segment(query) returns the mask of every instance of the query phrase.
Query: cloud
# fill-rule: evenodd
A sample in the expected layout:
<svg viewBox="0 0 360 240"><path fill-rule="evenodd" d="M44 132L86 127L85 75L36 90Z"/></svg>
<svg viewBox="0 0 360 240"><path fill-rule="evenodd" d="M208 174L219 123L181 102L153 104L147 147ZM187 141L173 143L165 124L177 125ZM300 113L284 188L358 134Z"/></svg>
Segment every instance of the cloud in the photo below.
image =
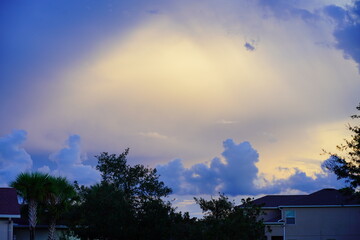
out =
<svg viewBox="0 0 360 240"><path fill-rule="evenodd" d="M54 31L39 32L33 39L42 39L52 45L40 44L29 53L45 54L38 67L28 61L23 64L43 76L45 59L50 66L45 69L52 69L51 81L37 82L49 78L17 71L31 86L18 84L13 88L20 89L28 94L10 94L0 106L3 118L1 129L23 128L28 130L32 138L26 146L29 151L53 152L58 149L57 143L63 141L69 132L77 132L94 154L105 150L111 152L129 146L133 156L141 163L151 166L181 157L185 166L211 159L222 152L219 142L228 138L249 140L261 153L262 162L257 167L270 175L278 162L285 167L291 167L295 158L319 159L319 150L335 138L333 134L323 141L318 140L326 130L318 131L319 127L329 123L338 122L341 129L358 97L359 84L357 71L352 61L344 61L341 52L333 48L325 48L314 43L331 41L333 28L331 21L314 24L309 24L296 14L285 8L288 18L264 17L264 8L260 8L256 1L195 1L183 0L165 4L148 1L149 6L137 6L141 1L128 8L117 5L112 14L107 14L107 7L99 2L89 3L91 8L77 14L78 10L72 9L68 12L70 25L54 17L53 11L70 7L57 3L48 11L38 11ZM17 31L36 29L39 23L30 19L21 29L10 24L7 29ZM315 12L311 6L294 6L305 1L281 1L289 8L305 9L311 13ZM66 55L66 64L50 61L60 52ZM142 136L139 132L155 137L168 136L167 141ZM244 46L246 41L257 49L250 53ZM237 124L217 124L220 119L230 120ZM136 24L129 24L127 16L136 19ZM160 14L147 14L153 9L159 9ZM269 136L263 136L264 131L276 137L276 142ZM84 36L95 45L83 43ZM73 50L80 46L85 55ZM15 40L23 42L27 39L13 36ZM64 36L66 44L58 44L63 38L57 36ZM22 59L24 50L15 55ZM95 31L100 26L105 26L100 33ZM12 16L24 16L19 12L14 12ZM253 43L252 39L259 40L259 46ZM51 57L46 57L50 48L52 52ZM6 38L14 46L19 44ZM56 48L56 44L69 50ZM37 84L39 92L32 88ZM101 6L102 11L98 11L97 5ZM23 65L15 65L18 70ZM87 35L81 30L90 31ZM10 110L15 114L6 114Z"/></svg>
<svg viewBox="0 0 360 240"><path fill-rule="evenodd" d="M228 125L230 124L234 124L238 122L236 121L228 120L224 119L222 119L216 122L219 124Z"/></svg>
<svg viewBox="0 0 360 240"><path fill-rule="evenodd" d="M294 173L287 178L283 179L273 179L271 182L263 178L255 164L259 161L259 155L249 142L244 142L236 144L231 138L223 142L224 151L222 154L222 159L218 158L214 158L209 164L203 163L194 164L189 168L185 168L179 158L164 165L159 165L156 167L160 175L160 179L167 185L173 189L174 194L182 195L215 194L219 192L234 196L239 195L273 194L277 193L294 191L303 192L309 192L324 188L332 187L339 188L344 187L344 181L338 181L335 175L324 171L320 173L316 173L315 177L311 177L297 168L294 168ZM290 171L290 169L278 167L282 170Z"/></svg>
<svg viewBox="0 0 360 240"><path fill-rule="evenodd" d="M148 14L157 15L162 13L157 9L151 9L153 10L148 10L147 12Z"/></svg>
<svg viewBox="0 0 360 240"><path fill-rule="evenodd" d="M175 159L164 165L158 165L156 168L160 177L161 180L165 182L166 185L170 187L173 191L175 193L180 193L180 194L187 190L189 186L185 186L188 185L184 177L186 169L184 167L181 160L179 159Z"/></svg>
<svg viewBox="0 0 360 240"><path fill-rule="evenodd" d="M325 172L317 173L316 172L315 177L310 177L304 172L294 167L295 172L287 178L283 179L277 179L258 189L261 193L268 194L278 193L286 191L290 191L311 192L324 188L341 188L345 186L345 181L341 180L337 180L337 178L335 174Z"/></svg>
<svg viewBox="0 0 360 240"><path fill-rule="evenodd" d="M244 44L244 47L249 51L254 51L255 49L255 47L251 44L247 42Z"/></svg>
<svg viewBox="0 0 360 240"><path fill-rule="evenodd" d="M51 172L51 171L50 167L45 165L46 166L43 166L37 169L37 171L44 173L50 174Z"/></svg>
<svg viewBox="0 0 360 240"><path fill-rule="evenodd" d="M236 145L231 138L223 142L224 152L222 153L223 159L215 158L209 164L203 163L199 163L192 166L188 169L184 168L182 162L178 159L164 165L160 165L156 167L163 181L173 189L174 193L179 194L213 194L219 192L223 192L231 195L244 194L250 194L255 187L253 181L257 177L258 170L255 164L258 160L258 155L257 151L253 149L249 142L244 142Z"/></svg>
<svg viewBox="0 0 360 240"><path fill-rule="evenodd" d="M96 169L89 165L85 165L83 162L87 158L81 153L80 140L81 140L79 135L71 135L68 139L65 147L58 151L50 155L49 159L57 163L57 169L51 171L51 175L57 175L67 177L71 181L77 181L81 184L86 184L84 185L92 184L96 182L100 181L100 172L96 170ZM37 170L41 171L49 171L48 166L44 166Z"/></svg>
<svg viewBox="0 0 360 240"><path fill-rule="evenodd" d="M307 1L270 0L260 0L259 2L260 6L264 7L267 12L272 14L268 16L274 16L280 19L289 20L290 18L299 17L306 22L310 22L313 23L314 21L323 20L322 12L334 20L336 27L332 34L336 40L335 48L342 50L346 59L352 58L358 65L359 70L360 72L360 1L358 0L350 2L344 6L330 5L323 6L314 4Z"/></svg>
<svg viewBox="0 0 360 240"><path fill-rule="evenodd" d="M33 171L35 170L40 172L47 173L57 176L59 175L66 177L71 181L77 180L81 184L92 184L100 180L100 173L90 165L86 165L82 162L87 158L81 153L80 142L80 136L76 135L70 136L64 148L50 155L49 159L57 164L57 169L52 169L46 165L37 169L33 169L33 161L31 157L21 145L26 141L27 136L27 132L23 130L13 130L12 133L0 138L0 186L7 186L12 181L16 179L16 176L22 172Z"/></svg>
<svg viewBox="0 0 360 240"><path fill-rule="evenodd" d="M338 24L344 24L346 15L346 11L344 8L334 5L327 5L329 6L325 6L323 10L325 14L329 16L334 19L337 23Z"/></svg>
<svg viewBox="0 0 360 240"><path fill-rule="evenodd" d="M140 132L139 135L151 138L158 139L166 139L169 138L165 135L161 134L157 132Z"/></svg>
<svg viewBox="0 0 360 240"><path fill-rule="evenodd" d="M27 134L25 130L13 130L11 134L5 136L0 138L0 186L5 186L11 182L15 180L16 177L19 173L24 172L31 170L33 162L30 155L20 146L25 142Z"/></svg>
<svg viewBox="0 0 360 240"><path fill-rule="evenodd" d="M352 5L349 5L344 8L334 5L330 5L324 8L324 12L333 19L334 19L337 25L333 35L336 39L336 47L344 52L344 58L351 58L358 64L358 68L360 72L360 1L354 1Z"/></svg>
<svg viewBox="0 0 360 240"><path fill-rule="evenodd" d="M287 20L290 18L295 17L299 17L305 21L309 21L317 18L318 16L310 11L311 10L306 9L307 5L303 3L303 6L298 6L300 2L299 1L279 0L259 0L259 4L267 10L268 10L268 16L274 16L281 19ZM305 2L307 1L302 1Z"/></svg>

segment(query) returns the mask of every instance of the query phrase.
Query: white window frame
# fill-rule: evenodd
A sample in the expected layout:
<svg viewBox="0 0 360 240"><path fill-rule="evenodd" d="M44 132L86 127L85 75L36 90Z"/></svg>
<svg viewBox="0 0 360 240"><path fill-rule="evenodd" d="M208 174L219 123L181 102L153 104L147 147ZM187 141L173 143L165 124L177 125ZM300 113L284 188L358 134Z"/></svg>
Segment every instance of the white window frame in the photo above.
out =
<svg viewBox="0 0 360 240"><path fill-rule="evenodd" d="M285 223L291 225L292 225L296 224L296 214L295 210L285 210L284 213ZM293 219L293 222L290 222L289 224L288 219Z"/></svg>

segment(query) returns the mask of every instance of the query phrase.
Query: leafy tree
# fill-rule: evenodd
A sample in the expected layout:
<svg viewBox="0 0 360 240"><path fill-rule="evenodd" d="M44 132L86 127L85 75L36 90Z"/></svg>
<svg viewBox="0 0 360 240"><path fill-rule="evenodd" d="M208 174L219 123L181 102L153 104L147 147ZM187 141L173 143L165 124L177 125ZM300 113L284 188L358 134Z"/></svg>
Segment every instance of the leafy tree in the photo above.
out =
<svg viewBox="0 0 360 240"><path fill-rule="evenodd" d="M350 140L344 139L345 143L336 146L340 153L330 153L325 151L326 154L327 152L330 156L329 160L325 161L323 165L325 167L336 174L339 179L345 179L350 185L347 190L354 191L360 186L360 125L353 125L348 124L348 128L352 133ZM360 115L355 114L350 117L353 119L359 119ZM360 111L360 103L356 108Z"/></svg>
<svg viewBox="0 0 360 240"><path fill-rule="evenodd" d="M160 199L152 199L145 202L144 203L139 211L138 211L136 219L139 227L138 235L138 239L156 240L161 239L168 239L171 234L172 224L171 218L171 214L173 210L169 202L165 202Z"/></svg>
<svg viewBox="0 0 360 240"><path fill-rule="evenodd" d="M171 226L170 234L168 239L177 240L201 240L202 238L202 229L201 222L197 221L197 218L193 217L191 218L188 212L186 212L183 214L180 212L175 212L173 208L170 214L170 218Z"/></svg>
<svg viewBox="0 0 360 240"><path fill-rule="evenodd" d="M81 238L100 239L166 239L171 230L170 221L170 217L172 210L170 204L163 201L162 197L166 196L171 193L171 189L165 186L163 182L159 181L159 177L155 169L146 168L142 165L131 166L127 164L126 158L130 149L126 149L121 155L109 154L105 152L97 156L98 161L97 168L101 173L102 177L102 182L93 186L88 187L82 186L77 188L80 198L79 206L75 211L79 217L74 224L74 230Z"/></svg>
<svg viewBox="0 0 360 240"><path fill-rule="evenodd" d="M50 186L49 175L37 172L31 173L22 173L17 176L16 180L10 183L10 186L16 189L18 193L28 205L28 218L29 224L30 240L35 240L35 229L37 222L37 215L38 207L39 203L43 202L49 194L50 190Z"/></svg>
<svg viewBox="0 0 360 240"><path fill-rule="evenodd" d="M56 240L55 231L56 223L64 213L70 206L75 200L77 195L75 190L73 186L69 183L67 179L63 177L49 177L50 187L50 191L45 199L45 206L46 212L49 218L49 229L48 240Z"/></svg>
<svg viewBox="0 0 360 240"><path fill-rule="evenodd" d="M195 202L199 205L205 215L205 219L223 220L223 219L227 218L233 209L234 205L234 203L229 201L227 197L223 194L220 194L219 198L215 199L211 197L211 200L206 200L202 198L198 198L194 197Z"/></svg>
<svg viewBox="0 0 360 240"><path fill-rule="evenodd" d="M265 227L261 218L264 213L261 209L261 206L255 205L252 198L248 198L246 199L242 199L241 202L242 204L239 206L235 206L234 209L229 216L228 220L229 222L228 226L229 226L228 232L231 233L229 239L240 239L245 240L262 239L266 239L265 234Z"/></svg>
<svg viewBox="0 0 360 240"><path fill-rule="evenodd" d="M123 191L125 195L135 201L141 201L149 199L158 199L171 193L171 189L165 186L163 182L159 181L156 169L147 168L142 165L129 166L126 159L130 149L126 149L121 155L109 154L104 152L97 156L98 161L97 168L101 173L103 182L114 184L118 189Z"/></svg>
<svg viewBox="0 0 360 240"><path fill-rule="evenodd" d="M78 192L81 198L81 202L77 207L73 209L73 220L72 227L77 235L83 239L135 239L132 237L136 234L135 223L135 217L134 210L130 204L126 199L124 193L116 188L111 184L104 182L103 183L94 185L90 187L78 187Z"/></svg>
<svg viewBox="0 0 360 240"><path fill-rule="evenodd" d="M260 217L262 213L261 208L253 204L252 199L242 199L242 205L237 206L232 202L230 202L226 196L221 193L218 199L211 198L209 201L202 198L195 198L196 203L200 206L205 215L202 226L203 239L226 240L234 240L239 239L244 240L261 239L265 239L264 225Z"/></svg>
<svg viewBox="0 0 360 240"><path fill-rule="evenodd" d="M204 224L202 225L203 231L204 239L211 239L217 240L222 239L226 239L226 221L232 211L234 207L234 203L229 201L225 195L221 194L218 199L211 198L210 200L206 200L202 198L194 198L195 202L199 205L205 215L203 220Z"/></svg>

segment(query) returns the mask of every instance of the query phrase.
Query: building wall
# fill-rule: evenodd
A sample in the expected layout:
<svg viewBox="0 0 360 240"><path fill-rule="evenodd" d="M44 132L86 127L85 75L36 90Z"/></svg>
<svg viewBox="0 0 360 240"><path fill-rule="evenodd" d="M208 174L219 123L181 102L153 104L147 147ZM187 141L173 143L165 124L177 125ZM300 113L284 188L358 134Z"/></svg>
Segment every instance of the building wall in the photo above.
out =
<svg viewBox="0 0 360 240"><path fill-rule="evenodd" d="M268 240L272 240L272 237L277 236L283 236L283 226L281 225L268 225L270 226L266 226L265 231L266 239ZM270 231L268 231L268 228L270 228Z"/></svg>
<svg viewBox="0 0 360 240"><path fill-rule="evenodd" d="M9 219L0 219L0 239L3 240L12 240L13 234L12 230L13 230L12 226L12 222L9 222Z"/></svg>
<svg viewBox="0 0 360 240"><path fill-rule="evenodd" d="M270 219L279 218L280 220L281 216L281 211L278 209L266 209L262 211L264 212L264 213L262 217L261 217L265 222L269 220Z"/></svg>
<svg viewBox="0 0 360 240"><path fill-rule="evenodd" d="M295 210L295 224L285 224L286 240L329 240L327 239L336 240L360 240L360 207L336 207L332 208L283 208L283 218L285 210Z"/></svg>

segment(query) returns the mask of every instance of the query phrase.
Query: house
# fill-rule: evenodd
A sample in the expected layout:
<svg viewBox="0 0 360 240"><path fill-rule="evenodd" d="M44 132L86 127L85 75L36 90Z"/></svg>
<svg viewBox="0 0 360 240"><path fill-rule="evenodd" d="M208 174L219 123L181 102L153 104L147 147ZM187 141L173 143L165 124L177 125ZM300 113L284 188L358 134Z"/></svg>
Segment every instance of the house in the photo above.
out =
<svg viewBox="0 0 360 240"><path fill-rule="evenodd" d="M20 204L19 206L16 190L13 188L0 188L0 239L3 240L13 240L13 224L14 226L13 220L16 219L20 218Z"/></svg>
<svg viewBox="0 0 360 240"><path fill-rule="evenodd" d="M255 200L254 203L260 205L265 213L263 219L266 226L270 231L266 231L267 240L360 240L360 203L354 198L350 196L342 194L339 190L333 189L324 189L307 195L268 195Z"/></svg>
<svg viewBox="0 0 360 240"><path fill-rule="evenodd" d="M21 216L20 207L21 209L20 203L19 205L16 189L12 188L0 188L0 240L29 240L29 227L27 219L25 216ZM47 240L48 236L48 225L41 223L36 226L36 240ZM63 225L56 225L56 232L57 236L63 236L63 235L67 229L67 227Z"/></svg>
<svg viewBox="0 0 360 240"><path fill-rule="evenodd" d="M30 239L29 234L29 226L26 219L22 218L14 221L14 240L28 240ZM36 225L35 235L35 239L38 240L47 240L48 238L48 226L49 225L40 223ZM68 228L66 226L62 225L57 225L56 228L56 234L57 238L65 236L64 234Z"/></svg>

